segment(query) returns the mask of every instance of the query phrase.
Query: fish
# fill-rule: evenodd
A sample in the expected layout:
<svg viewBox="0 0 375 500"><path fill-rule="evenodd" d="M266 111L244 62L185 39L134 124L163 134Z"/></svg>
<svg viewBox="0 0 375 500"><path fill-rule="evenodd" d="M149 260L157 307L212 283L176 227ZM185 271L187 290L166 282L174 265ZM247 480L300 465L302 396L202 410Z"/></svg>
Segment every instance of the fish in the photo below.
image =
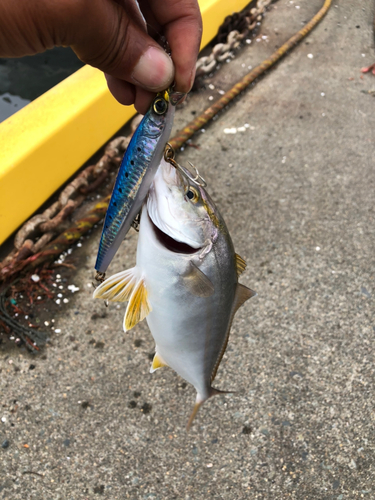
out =
<svg viewBox="0 0 375 500"><path fill-rule="evenodd" d="M238 277L246 268L246 263L235 251L228 229L220 213L201 182L197 181L199 174L193 179L185 167L178 168L163 159L150 187L147 200L142 207L135 267L118 273L109 278L95 289L94 297L116 302L128 301L123 324L124 331L128 331L145 318L155 342L155 353L150 372L168 365L196 389L196 401L187 425L188 430L200 406L210 397L224 393L212 385L227 345L231 326L235 313L242 304L257 293L238 282Z"/></svg>
<svg viewBox="0 0 375 500"><path fill-rule="evenodd" d="M101 235L95 267L97 274L96 278L100 281L104 278L108 267L131 226L133 221L139 212L145 199L159 164L172 128L176 105L182 100L185 94L170 89L157 94L150 107L140 123L131 140L122 160L107 210Z"/></svg>

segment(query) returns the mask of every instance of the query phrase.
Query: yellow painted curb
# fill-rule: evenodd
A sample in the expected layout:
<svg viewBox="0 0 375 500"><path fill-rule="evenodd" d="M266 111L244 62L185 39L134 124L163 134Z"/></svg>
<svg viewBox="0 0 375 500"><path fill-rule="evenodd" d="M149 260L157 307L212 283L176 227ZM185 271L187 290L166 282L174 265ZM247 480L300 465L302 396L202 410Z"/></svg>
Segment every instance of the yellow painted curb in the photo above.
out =
<svg viewBox="0 0 375 500"><path fill-rule="evenodd" d="M89 66L85 66L0 124L0 245L28 218L114 134L135 114L134 107L125 107L119 104L108 91L103 73ZM249 2L248 0L199 0L203 21L202 48L216 35L219 26L227 15L243 9Z"/></svg>

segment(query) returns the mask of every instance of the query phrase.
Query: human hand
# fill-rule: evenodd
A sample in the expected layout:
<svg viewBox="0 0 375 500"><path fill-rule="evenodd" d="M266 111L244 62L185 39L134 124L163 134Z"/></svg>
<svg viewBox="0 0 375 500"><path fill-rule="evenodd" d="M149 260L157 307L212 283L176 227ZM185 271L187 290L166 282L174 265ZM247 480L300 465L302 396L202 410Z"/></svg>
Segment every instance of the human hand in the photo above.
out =
<svg viewBox="0 0 375 500"><path fill-rule="evenodd" d="M200 44L202 27L199 8L196 0L139 0L141 14L135 0L0 0L0 57L18 57L39 53L56 46L70 46L82 61L100 69L106 74L108 86L115 98L124 105L134 104L137 110L144 114L148 108L155 92L166 89L174 80L176 90L184 93L189 91L194 81L196 60ZM170 47L172 60L149 34L159 34L165 35Z"/></svg>

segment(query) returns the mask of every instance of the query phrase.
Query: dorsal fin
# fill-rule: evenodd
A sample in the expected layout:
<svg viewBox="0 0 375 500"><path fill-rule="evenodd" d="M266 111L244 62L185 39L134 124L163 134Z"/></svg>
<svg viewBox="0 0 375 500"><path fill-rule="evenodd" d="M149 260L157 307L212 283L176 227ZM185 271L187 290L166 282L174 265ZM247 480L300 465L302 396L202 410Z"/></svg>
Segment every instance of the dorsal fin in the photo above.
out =
<svg viewBox="0 0 375 500"><path fill-rule="evenodd" d="M208 277L190 260L190 266L188 272L182 276L184 284L187 288L191 294L201 297L210 297L214 292L214 287L212 283Z"/></svg>
<svg viewBox="0 0 375 500"><path fill-rule="evenodd" d="M93 294L93 298L98 298L114 302L123 302L128 301L132 293L137 280L137 276L136 267L124 271L111 276L107 279L96 288Z"/></svg>
<svg viewBox="0 0 375 500"><path fill-rule="evenodd" d="M215 378L220 364L226 349L228 343L230 331L234 316L240 306L244 304L244 302L252 297L258 295L254 291L239 283L237 283L236 291L229 322L228 327L222 348L220 352L212 372L211 379L211 385Z"/></svg>
<svg viewBox="0 0 375 500"><path fill-rule="evenodd" d="M247 265L245 261L239 254L235 253L235 260L237 276L238 278L246 269Z"/></svg>
<svg viewBox="0 0 375 500"><path fill-rule="evenodd" d="M238 283L236 288L235 297L233 305L231 321L233 318L238 309L249 299L257 295L257 293L249 288L239 283Z"/></svg>
<svg viewBox="0 0 375 500"><path fill-rule="evenodd" d="M129 330L135 326L139 322L143 320L149 313L152 309L149 303L148 298L147 290L143 278L141 278L136 284L130 297L128 305L126 309L123 326L125 332Z"/></svg>
<svg viewBox="0 0 375 500"><path fill-rule="evenodd" d="M153 360L152 365L150 369L150 373L152 373L158 369L163 367L167 367L168 366L161 357L158 353L155 353Z"/></svg>

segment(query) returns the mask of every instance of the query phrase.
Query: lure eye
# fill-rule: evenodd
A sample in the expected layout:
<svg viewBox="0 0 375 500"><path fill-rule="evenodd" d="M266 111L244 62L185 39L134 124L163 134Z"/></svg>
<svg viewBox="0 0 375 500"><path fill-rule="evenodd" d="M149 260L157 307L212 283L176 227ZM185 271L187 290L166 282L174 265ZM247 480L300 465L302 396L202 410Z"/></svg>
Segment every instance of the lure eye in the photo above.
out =
<svg viewBox="0 0 375 500"><path fill-rule="evenodd" d="M166 110L167 112L168 105L165 99L161 97L157 97L159 98L156 98L153 104L153 109L156 114L161 115L165 114Z"/></svg>
<svg viewBox="0 0 375 500"><path fill-rule="evenodd" d="M189 187L188 191L186 193L186 197L194 203L195 203L198 201L199 197L198 193L196 189L192 187Z"/></svg>

